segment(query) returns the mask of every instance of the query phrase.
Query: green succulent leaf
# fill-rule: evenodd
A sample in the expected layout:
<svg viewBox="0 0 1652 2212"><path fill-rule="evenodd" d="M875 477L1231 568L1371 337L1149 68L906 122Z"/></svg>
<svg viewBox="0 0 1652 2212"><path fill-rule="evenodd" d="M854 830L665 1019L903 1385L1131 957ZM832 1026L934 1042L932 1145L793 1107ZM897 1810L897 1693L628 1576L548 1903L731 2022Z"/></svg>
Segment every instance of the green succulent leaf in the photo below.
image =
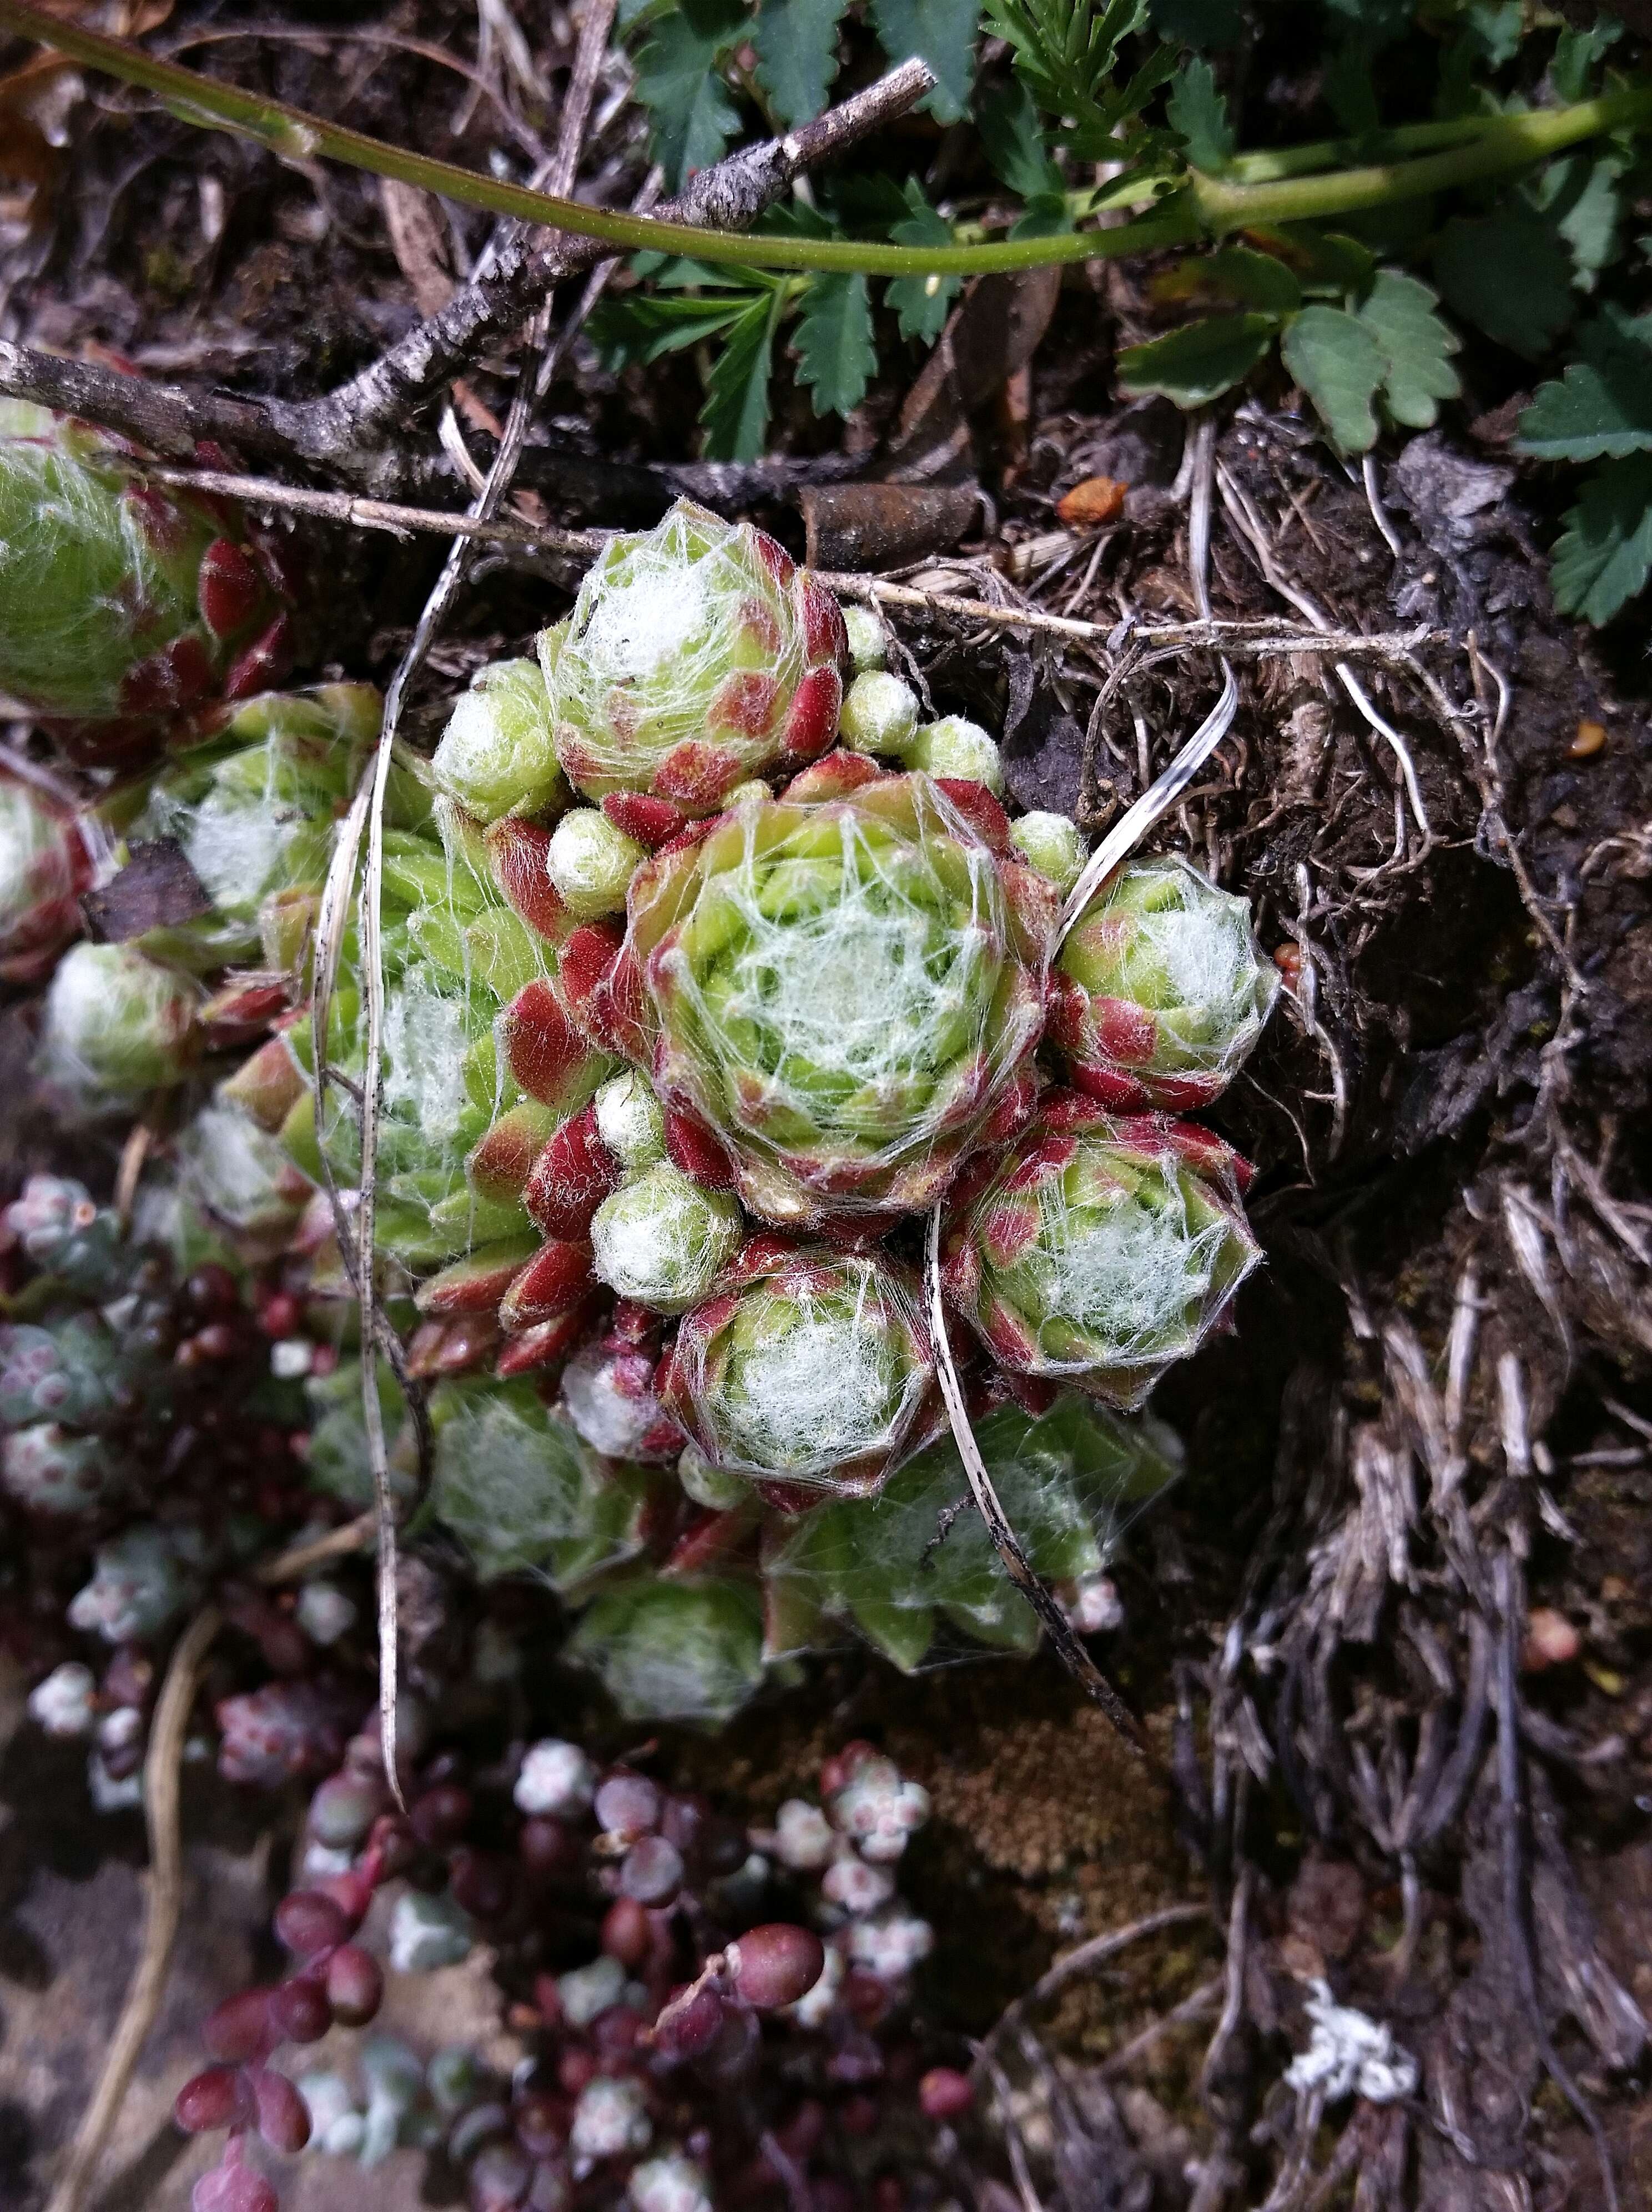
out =
<svg viewBox="0 0 1652 2212"><path fill-rule="evenodd" d="M805 293L796 333L799 380L811 389L816 414L847 415L860 402L877 366L868 283L865 275L827 272L815 277Z"/></svg>
<svg viewBox="0 0 1652 2212"><path fill-rule="evenodd" d="M1581 360L1570 364L1561 380L1543 382L1520 422L1517 450L1534 457L1553 461L1579 461L1621 457L1652 447L1652 313L1632 319L1609 307L1600 319L1580 332Z"/></svg>
<svg viewBox="0 0 1652 2212"><path fill-rule="evenodd" d="M872 14L878 37L890 59L896 62L915 56L922 59L935 75L937 87L925 103L942 123L957 120L969 109L979 14L974 0L872 0Z"/></svg>
<svg viewBox="0 0 1652 2212"><path fill-rule="evenodd" d="M747 461L762 457L767 441L774 343L785 302L785 289L777 287L771 296L750 302L738 319L726 326L726 340L708 377L701 422L707 434L705 451L709 459Z"/></svg>
<svg viewBox="0 0 1652 2212"><path fill-rule="evenodd" d="M1256 313L1202 319L1143 345L1127 349L1117 357L1117 377L1121 389L1134 397L1157 392L1187 408L1204 404L1238 384L1265 356L1278 328L1274 316Z"/></svg>
<svg viewBox="0 0 1652 2212"><path fill-rule="evenodd" d="M885 287L885 304L897 314L902 336L932 344L940 335L962 281L956 277L914 276L891 280ZM911 212L891 226L890 234L895 243L919 246L949 244L951 228L930 204L917 178L908 179L904 195Z"/></svg>
<svg viewBox="0 0 1652 2212"><path fill-rule="evenodd" d="M1024 201L1063 192L1065 179L1043 137L1036 102L1023 80L1014 77L988 94L981 103L977 124L987 156L1000 179Z"/></svg>
<svg viewBox="0 0 1652 2212"><path fill-rule="evenodd" d="M1595 627L1606 623L1644 588L1652 572L1652 453L1636 453L1610 467L1600 469L1585 481L1580 498L1566 517L1567 527L1553 551L1552 580L1556 604L1563 612L1580 615Z"/></svg>
<svg viewBox="0 0 1652 2212"><path fill-rule="evenodd" d="M720 58L744 30L748 18L742 0L686 0L654 21L636 60L636 95L651 116L651 149L675 189L680 189L690 172L715 161L740 128L739 114L717 68Z"/></svg>
<svg viewBox="0 0 1652 2212"><path fill-rule="evenodd" d="M1219 173L1231 159L1236 143L1224 95L1218 88L1211 64L1201 58L1188 63L1175 76L1167 103L1167 116L1171 126L1183 141L1191 167L1204 173Z"/></svg>
<svg viewBox="0 0 1652 2212"><path fill-rule="evenodd" d="M1311 399L1339 449L1349 453L1366 452L1375 443L1379 427L1373 402L1387 373L1387 361L1375 334L1357 315L1316 303L1304 309L1288 326L1280 346L1285 367Z"/></svg>
<svg viewBox="0 0 1652 2212"><path fill-rule="evenodd" d="M1540 357L1571 320L1576 308L1570 254L1551 225L1529 210L1507 207L1485 218L1454 218L1444 226L1435 250L1434 270L1448 303L1492 339L1529 359Z"/></svg>
<svg viewBox="0 0 1652 2212"><path fill-rule="evenodd" d="M1382 398L1393 421L1414 429L1430 428L1437 419L1439 401L1457 396L1461 386L1449 356L1459 349L1459 341L1436 312L1436 295L1420 281L1389 269L1379 272L1357 317L1376 340L1386 363Z"/></svg>
<svg viewBox="0 0 1652 2212"><path fill-rule="evenodd" d="M757 77L782 120L793 126L812 119L823 111L837 64L837 30L847 0L762 0L754 35Z"/></svg>

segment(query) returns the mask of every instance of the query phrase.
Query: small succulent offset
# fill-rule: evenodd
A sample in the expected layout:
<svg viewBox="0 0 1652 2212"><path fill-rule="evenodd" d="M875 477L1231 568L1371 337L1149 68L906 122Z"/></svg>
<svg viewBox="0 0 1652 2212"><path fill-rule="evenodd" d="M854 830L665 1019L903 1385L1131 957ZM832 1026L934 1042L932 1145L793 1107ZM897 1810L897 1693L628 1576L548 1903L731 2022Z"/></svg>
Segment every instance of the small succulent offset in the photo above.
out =
<svg viewBox="0 0 1652 2212"><path fill-rule="evenodd" d="M556 756L568 780L590 798L641 793L693 816L716 811L742 781L778 769L799 768L828 748L835 732L846 647L842 617L835 599L772 539L750 525L733 526L682 499L651 532L614 538L586 577L568 620L542 635L539 651L550 703Z"/></svg>
<svg viewBox="0 0 1652 2212"><path fill-rule="evenodd" d="M0 690L42 717L77 729L95 750L180 719L220 697L241 698L279 678L291 653L287 583L269 548L249 533L234 507L160 487L144 478L142 453L110 434L21 402L0 403Z"/></svg>
<svg viewBox="0 0 1652 2212"><path fill-rule="evenodd" d="M740 806L694 842L680 840L638 870L619 974L634 973L642 1013L633 1040L663 1101L709 1127L731 1155L742 1202L762 1220L809 1228L837 1213L896 1215L932 1204L970 1148L1007 1136L1031 1103L1030 1059L1042 1030L1053 895L1045 881L1009 854L1007 823L985 793L970 815L923 776L882 776L861 762L846 792L824 762L779 799Z"/></svg>
<svg viewBox="0 0 1652 2212"><path fill-rule="evenodd" d="M1251 1170L1221 1139L1198 1126L1155 1115L1116 1117L1078 1093L1054 1093L1023 1139L956 1194L943 1244L942 1276L950 1303L972 1322L997 1360L1011 1372L1068 1382L1123 1409L1139 1406L1168 1364L1193 1352L1222 1317L1236 1288L1260 1259L1239 1200Z"/></svg>
<svg viewBox="0 0 1652 2212"><path fill-rule="evenodd" d="M1072 1084L1114 1109L1184 1111L1206 1107L1220 1094L1254 1045L1278 994L1278 973L1254 948L1248 901L1219 890L1185 859L1172 855L1128 863L1113 874L1090 901L1061 947L1051 983L1050 1036L1064 1054Z"/></svg>
<svg viewBox="0 0 1652 2212"><path fill-rule="evenodd" d="M711 1467L750 1476L818 1486L828 1492L859 1496L875 1492L895 1467L932 1437L944 1419L917 1285L890 1261L757 1238L749 1245L708 1301L685 1316L657 1386L662 1404L677 1418Z"/></svg>

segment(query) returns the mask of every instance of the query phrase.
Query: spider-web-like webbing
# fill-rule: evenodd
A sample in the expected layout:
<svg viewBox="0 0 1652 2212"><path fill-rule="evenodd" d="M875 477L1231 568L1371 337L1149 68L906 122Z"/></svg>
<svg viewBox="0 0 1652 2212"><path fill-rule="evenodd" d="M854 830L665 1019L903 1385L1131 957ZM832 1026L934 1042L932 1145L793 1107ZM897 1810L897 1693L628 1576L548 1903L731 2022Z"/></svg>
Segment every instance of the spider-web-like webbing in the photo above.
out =
<svg viewBox="0 0 1652 2212"><path fill-rule="evenodd" d="M1039 1235L1025 1266L1038 1275L1048 1309L1083 1328L1100 1342L1106 1363L1125 1364L1174 1356L1191 1348L1201 1332L1196 1309L1211 1291L1229 1224L1220 1218L1192 1226L1181 1180L1155 1164L1145 1169L1142 1191L1103 1189L1075 1206L1066 1195L1063 1178L1048 1177L1038 1186Z"/></svg>

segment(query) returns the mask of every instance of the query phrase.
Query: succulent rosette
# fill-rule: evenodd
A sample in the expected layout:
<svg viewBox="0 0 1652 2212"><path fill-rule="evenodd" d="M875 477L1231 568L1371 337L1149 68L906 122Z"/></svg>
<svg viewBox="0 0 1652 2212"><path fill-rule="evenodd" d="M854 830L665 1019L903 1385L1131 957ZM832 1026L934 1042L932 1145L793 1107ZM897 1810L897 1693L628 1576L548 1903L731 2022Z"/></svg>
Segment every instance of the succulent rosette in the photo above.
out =
<svg viewBox="0 0 1652 2212"><path fill-rule="evenodd" d="M629 934L609 988L615 1004L635 1008L630 1049L647 1060L661 1102L709 1127L730 1153L742 1201L762 1220L809 1229L837 1214L891 1216L932 1204L968 1151L1009 1133L1031 1104L1030 1058L1042 1026L1047 955L1054 905L1050 886L1009 854L1006 824L993 800L914 775L884 777L857 760L864 779L844 791L833 757L778 799L742 802L694 842L679 841L640 868L631 885Z"/></svg>
<svg viewBox="0 0 1652 2212"><path fill-rule="evenodd" d="M875 1492L896 1466L933 1437L944 1419L931 1346L915 1282L882 1257L789 1247L778 1239L761 1237L746 1247L709 1299L684 1317L656 1386L660 1404L676 1419L713 1468L859 1497Z"/></svg>
<svg viewBox="0 0 1652 2212"><path fill-rule="evenodd" d="M1221 1093L1256 1042L1277 994L1279 976L1254 945L1248 900L1220 890L1184 858L1169 855L1127 863L1109 877L1089 903L1062 945L1051 981L1050 1030L1076 1086L1114 1109L1156 1108L1176 1113L1206 1106Z"/></svg>
<svg viewBox="0 0 1652 2212"><path fill-rule="evenodd" d="M234 507L148 483L139 452L110 434L21 402L0 402L0 690L44 718L119 735L193 712L215 698L246 696L280 678L291 654L284 584L271 555L251 537Z"/></svg>
<svg viewBox="0 0 1652 2212"><path fill-rule="evenodd" d="M842 617L833 596L768 536L745 523L736 526L682 499L650 532L615 538L585 578L568 621L543 634L539 652L550 699L556 753L568 780L591 798L641 793L695 817L715 811L740 781L780 767L799 767L828 748L836 729L846 643Z"/></svg>
<svg viewBox="0 0 1652 2212"><path fill-rule="evenodd" d="M89 829L31 784L0 775L0 982L26 986L48 976L60 952L81 931L78 896L93 882L94 843Z"/></svg>
<svg viewBox="0 0 1652 2212"><path fill-rule="evenodd" d="M337 817L343 811L382 720L381 696L371 685L339 683L295 693L266 693L203 718L185 748L148 787L140 812L122 825L130 842L165 838L175 841L210 905L210 913L179 925L150 930L141 939L145 950L199 972L252 958L275 970L292 969L307 941L328 866Z"/></svg>
<svg viewBox="0 0 1652 2212"><path fill-rule="evenodd" d="M1166 1367L1199 1348L1260 1256L1239 1202L1250 1170L1209 1130L1157 1115L1117 1117L1076 1092L1051 1094L1027 1135L957 1194L942 1245L942 1279L950 1303L974 1325L1001 1365L1013 1372L1066 1382L1122 1409L1139 1405Z"/></svg>

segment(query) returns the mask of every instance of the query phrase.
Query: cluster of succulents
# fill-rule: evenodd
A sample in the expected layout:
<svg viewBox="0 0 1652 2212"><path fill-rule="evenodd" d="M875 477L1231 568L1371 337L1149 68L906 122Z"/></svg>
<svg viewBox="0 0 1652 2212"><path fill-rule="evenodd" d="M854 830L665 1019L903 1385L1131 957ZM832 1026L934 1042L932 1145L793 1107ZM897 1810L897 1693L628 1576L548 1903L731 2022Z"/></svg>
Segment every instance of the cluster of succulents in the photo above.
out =
<svg viewBox="0 0 1652 2212"><path fill-rule="evenodd" d="M230 503L164 488L145 475L142 452L110 433L19 401L0 401L0 692L42 720L78 758L111 762L134 757L215 701L243 699L282 679L290 662L293 577L279 542L252 530Z"/></svg>
<svg viewBox="0 0 1652 2212"><path fill-rule="evenodd" d="M229 1996L203 2023L208 2065L178 2094L176 2118L189 2133L226 2133L221 2160L194 2185L195 2212L272 2212L277 2200L266 2156L313 2150L373 2166L399 2144L445 2151L477 2212L584 2203L645 2212L701 2212L782 2188L828 2212L890 2194L881 2167L969 2109L971 2081L924 2041L911 2016L912 1976L933 1947L932 1930L899 1899L896 1867L930 1811L926 1794L868 1744L851 1743L822 1768L820 1802L787 1799L771 1826L744 1830L698 1795L671 1790L634 1766L599 1769L576 1744L548 1738L479 1771L446 1751L404 1772L406 1815L393 1808L376 1739L358 1735L313 1796L294 1888L276 1908L275 1934L291 1961L283 1978ZM423 2056L381 2034L318 2067L299 2056L335 2026L363 2027L379 2013L387 1977L459 1965L479 1941L491 1947L525 2059L504 2081L458 2047Z"/></svg>
<svg viewBox="0 0 1652 2212"><path fill-rule="evenodd" d="M920 1256L924 1217L939 1205L950 1345L1000 1483L1017 1494L1024 1542L1080 1624L1099 1620L1113 1516L1175 1471L1163 1434L1118 1419L1221 1322L1258 1254L1240 1203L1248 1170L1218 1139L1166 1110L1211 1100L1254 1044L1275 988L1244 908L1177 859L1127 864L1099 888L1064 941L1058 915L1083 866L1083 841L1063 816L1006 813L997 746L975 723L926 720L875 614L837 602L770 538L681 502L653 532L614 540L536 654L481 669L428 763L398 748L388 785L381 904L382 1081L374 1219L385 1289L429 1400L436 1462L422 1529L444 1528L482 1582L536 1575L580 1612L568 1646L629 1716L721 1719L811 1644L851 1626L908 1666L951 1631L1018 1647L1033 1617L971 1542L934 1561L918 1527L966 1491L944 1418ZM308 954L333 830L379 722L374 694L338 685L195 715L163 767L104 812L128 847L172 838L201 891L198 912L62 957L46 998L46 1059L111 1099L210 1075L216 1047L275 1030L201 1107L175 1148L216 1218L256 1243L287 1320L273 1352L282 1376L310 1379L312 1481L357 1505L366 1478L354 1370L331 1370L347 1279L322 1186L357 1181L369 994L354 918L343 933L319 1083Z"/></svg>

